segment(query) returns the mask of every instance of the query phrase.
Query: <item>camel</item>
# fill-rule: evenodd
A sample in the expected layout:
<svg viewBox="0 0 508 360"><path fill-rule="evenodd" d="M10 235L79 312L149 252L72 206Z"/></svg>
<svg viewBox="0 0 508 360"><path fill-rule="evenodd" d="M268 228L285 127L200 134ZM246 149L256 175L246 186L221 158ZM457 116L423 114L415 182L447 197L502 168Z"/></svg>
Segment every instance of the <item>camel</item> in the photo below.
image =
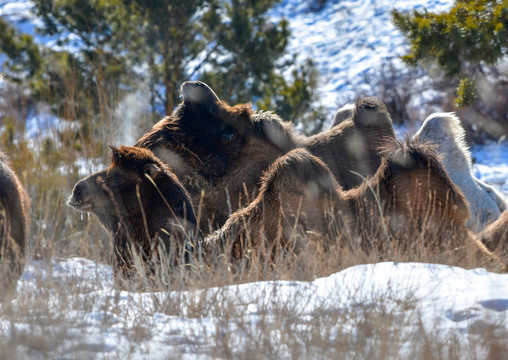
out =
<svg viewBox="0 0 508 360"><path fill-rule="evenodd" d="M136 274L144 273L149 278L155 274L160 263L160 252L167 253L174 265L188 263L190 249L193 245L192 234L196 225L196 220L188 193L170 168L156 157L147 149L123 146L117 148L111 145L112 157L111 165L106 169L92 174L76 183L67 204L79 211L92 213L97 216L100 222L112 234L114 247L113 266L115 277L121 279L130 279Z"/></svg>
<svg viewBox="0 0 508 360"><path fill-rule="evenodd" d="M435 113L426 118L419 131L414 135L422 141L427 141L435 144L437 153L441 156L444 165L454 183L459 187L469 203L472 216L468 219L467 226L475 232L479 232L486 226L497 219L503 211L507 209L507 204L503 195L494 188L478 179L473 175L471 155L468 147L465 141L465 132L460 123L460 119L453 113Z"/></svg>
<svg viewBox="0 0 508 360"><path fill-rule="evenodd" d="M391 144L384 149L380 169L359 186L349 190L342 189L325 163L305 149L296 149L276 160L264 174L259 194L252 203L232 214L223 227L205 239L205 248L212 249L221 244L227 244L222 251L230 254L233 262L241 261L250 252L265 248L271 254L282 249L297 251L304 246L305 242L317 238L325 249L337 238L341 247L362 248L367 254L375 249L382 252L395 246L402 252L420 251L424 249L437 261L447 261L450 255L460 253L457 258L463 260L475 258L498 269L504 269L496 257L468 231L464 224L470 215L467 201L450 178L430 145L411 140Z"/></svg>
<svg viewBox="0 0 508 360"><path fill-rule="evenodd" d="M479 238L485 246L499 256L505 264L508 264L508 210L505 210L498 219L494 222L490 224L479 234Z"/></svg>
<svg viewBox="0 0 508 360"><path fill-rule="evenodd" d="M31 204L30 198L13 170L7 157L4 153L0 152L0 269L2 273L1 280L1 287L4 291L2 295L11 294L15 291L17 282L23 271L25 263L25 253L30 221L29 217Z"/></svg>

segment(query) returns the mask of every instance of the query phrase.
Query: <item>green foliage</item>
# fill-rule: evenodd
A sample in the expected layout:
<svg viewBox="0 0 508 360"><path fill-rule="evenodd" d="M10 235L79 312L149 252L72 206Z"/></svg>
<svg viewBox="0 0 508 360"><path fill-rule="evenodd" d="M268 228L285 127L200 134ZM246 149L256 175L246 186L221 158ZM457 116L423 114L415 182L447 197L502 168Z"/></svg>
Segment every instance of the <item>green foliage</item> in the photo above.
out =
<svg viewBox="0 0 508 360"><path fill-rule="evenodd" d="M81 118L84 112L103 113L114 97L119 98L120 94L128 90L135 81L133 73L126 64L126 59L119 55L120 49L119 44L126 13L124 8L119 0L34 0L36 12L42 19L44 24L42 32L49 35L56 35L69 34L65 36L59 36L58 45L68 45L77 38L82 45L79 54L73 55L67 52L55 53L47 50L45 55L49 58L42 73L37 79L36 89L46 88L55 99L57 103L63 98L64 92L69 91L72 99L77 106L77 110L67 109L57 106L61 117L69 114L71 118Z"/></svg>
<svg viewBox="0 0 508 360"><path fill-rule="evenodd" d="M435 60L445 71L450 76L455 76L462 72L468 64L493 64L507 53L508 29L508 1L486 0L457 0L452 9L448 12L436 14L422 10L414 10L410 13L402 13L396 10L392 12L394 24L406 35L411 44L410 52L403 58L409 63L414 65L423 60Z"/></svg>
<svg viewBox="0 0 508 360"><path fill-rule="evenodd" d="M225 1L225 15L229 20L221 23L214 29L217 32L215 50L210 59L212 70L203 74L203 80L210 83L213 88L220 88L224 100L236 102L246 102L263 95L267 84L280 81L275 74L278 60L283 57L287 44L289 33L287 21L282 20L277 23L271 22L265 13L276 1L272 0L253 1L245 0L234 0L229 3ZM288 64L281 64L283 68Z"/></svg>
<svg viewBox="0 0 508 360"><path fill-rule="evenodd" d="M6 77L12 81L20 82L27 77L33 76L38 70L42 61L39 47L34 42L31 36L24 34L20 34L10 25L4 19L0 18L0 53L6 54L7 58L3 65L5 71L7 71ZM27 73L25 77L25 72Z"/></svg>
<svg viewBox="0 0 508 360"><path fill-rule="evenodd" d="M413 66L423 62L434 61L444 72L450 78L460 78L456 93L455 105L461 107L474 105L477 99L474 80L479 72L481 76L484 72L483 66L494 66L497 61L508 53L506 45L508 41L508 0L457 0L450 11L437 14L432 12L414 10L410 13L402 13L396 10L392 12L394 23L407 37L411 45L409 53L402 58Z"/></svg>
<svg viewBox="0 0 508 360"><path fill-rule="evenodd" d="M508 125L506 121L508 110L503 95L507 76L498 68L498 61L508 54L508 0L456 0L453 6L448 12L432 13L425 10L414 10L409 13L402 13L394 9L392 13L394 24L400 29L410 42L410 51L402 58L411 65L423 64L427 66L437 64L447 77L445 84L458 84L453 105L467 108L472 111L465 112L463 121L471 123L471 128L479 128L486 135L495 139L501 138L507 134ZM474 84L482 84L480 92Z"/></svg>
<svg viewBox="0 0 508 360"><path fill-rule="evenodd" d="M477 96L474 83L468 78L461 79L457 88L457 93L456 104L458 107L462 107L467 106L472 104L477 100Z"/></svg>
<svg viewBox="0 0 508 360"><path fill-rule="evenodd" d="M178 91L179 85L193 75L194 70L189 69L199 55L207 46L206 37L210 35L203 19L210 19L215 18L216 7L210 6L203 0L190 0L186 1L172 0L153 0L149 1L137 0L124 0L123 4L128 14L129 22L123 24L123 32L129 41L122 41L122 44L134 63L148 63L150 76L149 83L152 98L151 103L153 113L161 104L165 113L170 114L178 101Z"/></svg>
<svg viewBox="0 0 508 360"><path fill-rule="evenodd" d="M11 82L24 83L32 90L31 94L34 100L40 100L45 101L52 105L53 111L63 117L70 118L76 118L80 112L84 111L83 107L89 110L88 106L82 106L76 99L86 99L82 96L73 96L72 110L74 117L64 110L69 100L65 96L72 88L68 82L72 80L76 85L73 89L83 89L83 71L75 71L78 66L77 60L70 54L66 52L54 52L35 44L32 36L19 33L10 25L0 18L0 52L5 55L6 59L2 65L6 72L5 78Z"/></svg>
<svg viewBox="0 0 508 360"><path fill-rule="evenodd" d="M51 34L66 32L76 34L86 46L84 54L86 63L99 63L105 71L111 69L113 60L120 61L116 53L121 53L125 65L148 64L152 112L171 113L178 100L178 88L182 82L196 76L210 82L212 87L220 88L225 100L240 102L246 102L262 95L266 83L271 83L275 77L276 61L283 56L289 34L286 20L272 25L265 13L277 1L273 0L254 1L236 0L229 2L194 0L189 1L167 0L97 0L60 0L56 1L36 0L38 14L43 17L46 33ZM101 61L97 61L97 53L102 55ZM200 71L206 68L213 71Z"/></svg>
<svg viewBox="0 0 508 360"><path fill-rule="evenodd" d="M290 81L286 81L282 76L277 77L265 90L264 96L255 103L260 109L267 110L273 110L284 119L289 120L302 127L303 132L309 135L314 134L322 130L322 126L326 119L326 112L323 106L318 104L318 97L316 93L316 89L318 85L318 72L312 60L308 59L305 63L292 70Z"/></svg>
<svg viewBox="0 0 508 360"><path fill-rule="evenodd" d="M303 64L295 65L295 56L287 56L286 49L290 33L285 18L274 24L265 13L278 1L270 0L257 1L235 0L225 4L226 17L231 20L216 25L213 29L217 34L213 53L209 60L212 69L202 74L201 79L209 84L215 89L220 89L220 95L224 100L234 103L253 101L258 108L265 110L273 110L283 118L302 125L303 131L307 133L314 133L320 130L326 115L324 109L319 105L316 90L318 83L318 73L312 61L308 60ZM210 19L208 25L217 24L216 19ZM283 74L290 73L288 77Z"/></svg>
<svg viewBox="0 0 508 360"><path fill-rule="evenodd" d="M106 44L111 44L112 40L117 36L116 31L120 30L117 25L123 21L122 17L125 16L124 8L120 0L35 0L36 12L42 19L44 23L44 32L50 35L57 35L66 32L78 36L85 46L85 50L93 51L94 50L104 48ZM66 38L59 38L60 45L68 43L71 39Z"/></svg>

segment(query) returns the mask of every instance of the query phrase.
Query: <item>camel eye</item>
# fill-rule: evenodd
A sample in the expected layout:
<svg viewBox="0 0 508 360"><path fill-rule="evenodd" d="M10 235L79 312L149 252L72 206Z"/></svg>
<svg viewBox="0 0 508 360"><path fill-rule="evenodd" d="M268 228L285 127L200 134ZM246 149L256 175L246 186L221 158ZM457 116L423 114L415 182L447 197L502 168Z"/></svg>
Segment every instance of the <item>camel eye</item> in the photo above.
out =
<svg viewBox="0 0 508 360"><path fill-rule="evenodd" d="M114 176L112 179L112 185L117 186L121 185L123 182L123 178L119 176Z"/></svg>
<svg viewBox="0 0 508 360"><path fill-rule="evenodd" d="M226 142L227 142L231 141L235 139L237 135L236 131L233 129L229 128L229 129L224 130L221 135L221 139Z"/></svg>

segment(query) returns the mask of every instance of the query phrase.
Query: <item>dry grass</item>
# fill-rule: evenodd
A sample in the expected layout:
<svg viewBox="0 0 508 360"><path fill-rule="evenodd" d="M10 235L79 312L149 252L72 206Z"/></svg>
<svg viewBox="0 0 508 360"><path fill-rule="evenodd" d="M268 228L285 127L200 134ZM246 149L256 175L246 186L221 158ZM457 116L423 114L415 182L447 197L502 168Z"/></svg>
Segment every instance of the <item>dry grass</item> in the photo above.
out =
<svg viewBox="0 0 508 360"><path fill-rule="evenodd" d="M350 246L344 246L343 238L331 243L314 234L304 234L303 239L312 238L295 254L291 241L273 256L257 256L255 251L233 271L220 250L216 249L204 260L198 256L190 266L160 266L155 279L146 279L144 269L139 272L138 283L123 285L137 289L166 291L143 296L135 292L122 292L109 283L111 277L91 267L86 274L66 273L65 269L56 272L55 260L78 256L89 259L98 264L111 264L111 239L95 218L75 213L65 204L81 172L92 172L96 166L107 162L107 134L118 125L113 114L97 114L98 119L110 119L102 123L92 116L84 121L85 127L51 128L41 137L29 138L24 121L28 112L36 110L20 89L4 90L0 104L0 147L11 157L13 166L33 200L31 233L27 255L36 278L26 282L14 301L2 303L0 315L0 359L34 358L93 358L96 351L104 351L100 358L116 359L130 353L149 353L158 358L179 358L189 354L217 358L310 358L375 358L379 359L408 358L431 359L504 358L508 351L506 343L507 329L485 324L482 336L452 332L443 336L426 327L417 309L418 302L410 296L402 300L390 292L379 294L373 302L360 303L352 308L343 309L319 303L310 314L302 310L311 290L302 286L287 299L275 300L262 291L250 297L256 308L256 322L245 316L250 304L243 303L242 288L210 288L256 281L286 279L308 281L360 264L390 260L395 261L443 262L447 264L473 267L485 265L480 260L450 253L444 258L438 259L428 251L429 234L412 235L403 242L387 239L382 227L374 229L369 236L374 245L368 253L360 249L357 238L347 239ZM161 336L153 326L154 316L165 316L169 321L182 321L189 325L189 333L169 334L161 341L168 349L149 348L154 336ZM116 350L94 349L82 339L110 333L113 329L123 336ZM92 324L100 324L100 333L90 333ZM278 287L264 288L276 294ZM356 291L345 286L337 291ZM303 242L299 234L298 247Z"/></svg>

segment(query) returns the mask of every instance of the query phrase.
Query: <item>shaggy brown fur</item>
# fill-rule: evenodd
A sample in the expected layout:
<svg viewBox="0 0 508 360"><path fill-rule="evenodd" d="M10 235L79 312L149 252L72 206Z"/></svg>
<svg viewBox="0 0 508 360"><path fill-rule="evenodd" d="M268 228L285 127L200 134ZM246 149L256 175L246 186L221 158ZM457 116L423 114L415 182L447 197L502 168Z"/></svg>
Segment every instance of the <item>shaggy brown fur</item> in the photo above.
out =
<svg viewBox="0 0 508 360"><path fill-rule="evenodd" d="M291 123L283 121L271 112L252 112L250 105L246 104L231 106L221 101L206 84L199 82L187 82L182 85L183 101L172 114L155 125L152 130L139 139L135 146L149 148L163 161L170 165L191 195L195 206L201 205L202 215L202 229L206 233L223 224L231 213L254 199L258 190L261 173L280 156L297 147L303 147L324 160L342 187L349 189L361 183L361 177L353 174L351 170L366 176L375 172L380 164L380 156L377 150L378 146L395 139L392 123L384 105L377 100L370 98L358 101L353 117L330 130L308 138L294 134Z"/></svg>
<svg viewBox="0 0 508 360"><path fill-rule="evenodd" d="M0 152L0 265L1 273L0 288L3 296L15 290L17 281L23 272L25 261L25 250L29 225L30 199L18 178L11 168L6 155Z"/></svg>
<svg viewBox="0 0 508 360"><path fill-rule="evenodd" d="M341 217L334 217L339 209L347 207L337 191L340 187L324 163L304 149L296 149L274 161L263 176L259 194L247 207L240 209L231 215L223 227L205 239L203 249L211 254L218 247L222 247L220 251L230 256L233 263L237 263L244 258L250 256L249 252L254 250L261 258L265 252L274 256L278 251L293 251L297 252L304 246L309 234L329 234L335 221L340 221ZM339 234L333 233L332 237ZM292 242L288 243L289 238Z"/></svg>
<svg viewBox="0 0 508 360"><path fill-rule="evenodd" d="M382 164L374 176L366 181L360 186L345 192L343 198L350 205L351 213L355 214L354 227L357 232L369 233L379 233L385 231L380 225L379 219L383 217L383 223L392 237L399 239L404 238L409 240L422 233L431 238L439 238L444 236L461 242L465 239L454 235L467 231L464 225L470 214L467 201L460 191L452 181L431 146L410 140L406 140L385 148L382 152L383 156ZM463 245L451 242L450 248L457 248ZM368 237L364 236L364 247L369 241ZM439 247L439 243L433 244Z"/></svg>
<svg viewBox="0 0 508 360"><path fill-rule="evenodd" d="M342 190L325 164L319 159L303 149L296 149L276 161L265 174L259 196L247 207L238 211L231 216L221 230L208 237L205 242L205 248L212 248L218 244L229 244L233 259L238 261L249 251L255 251L261 248L272 249L287 248L289 239L292 252L296 251L317 233L325 248L338 237L340 246L361 247L367 254L375 248L383 252L395 246L402 251L412 251L422 247L435 256L436 261L444 261L450 252L463 251L463 257L472 255L482 257L489 263L495 260L488 250L471 236L465 226L469 213L467 201L449 178L438 158L429 146L408 141L404 143L396 143L385 149L381 165L377 172L360 186L348 191ZM419 241L424 244L414 244Z"/></svg>
<svg viewBox="0 0 508 360"><path fill-rule="evenodd" d="M158 251L163 250L174 259L182 258L186 245L191 246L188 236L195 227L196 222L188 194L170 168L153 155L150 150L123 146L119 148L112 147L112 163L107 169L90 175L76 184L67 204L78 210L93 213L113 236L114 248L114 275L128 278L135 273L134 252L140 256L149 276L155 272L158 259Z"/></svg>

